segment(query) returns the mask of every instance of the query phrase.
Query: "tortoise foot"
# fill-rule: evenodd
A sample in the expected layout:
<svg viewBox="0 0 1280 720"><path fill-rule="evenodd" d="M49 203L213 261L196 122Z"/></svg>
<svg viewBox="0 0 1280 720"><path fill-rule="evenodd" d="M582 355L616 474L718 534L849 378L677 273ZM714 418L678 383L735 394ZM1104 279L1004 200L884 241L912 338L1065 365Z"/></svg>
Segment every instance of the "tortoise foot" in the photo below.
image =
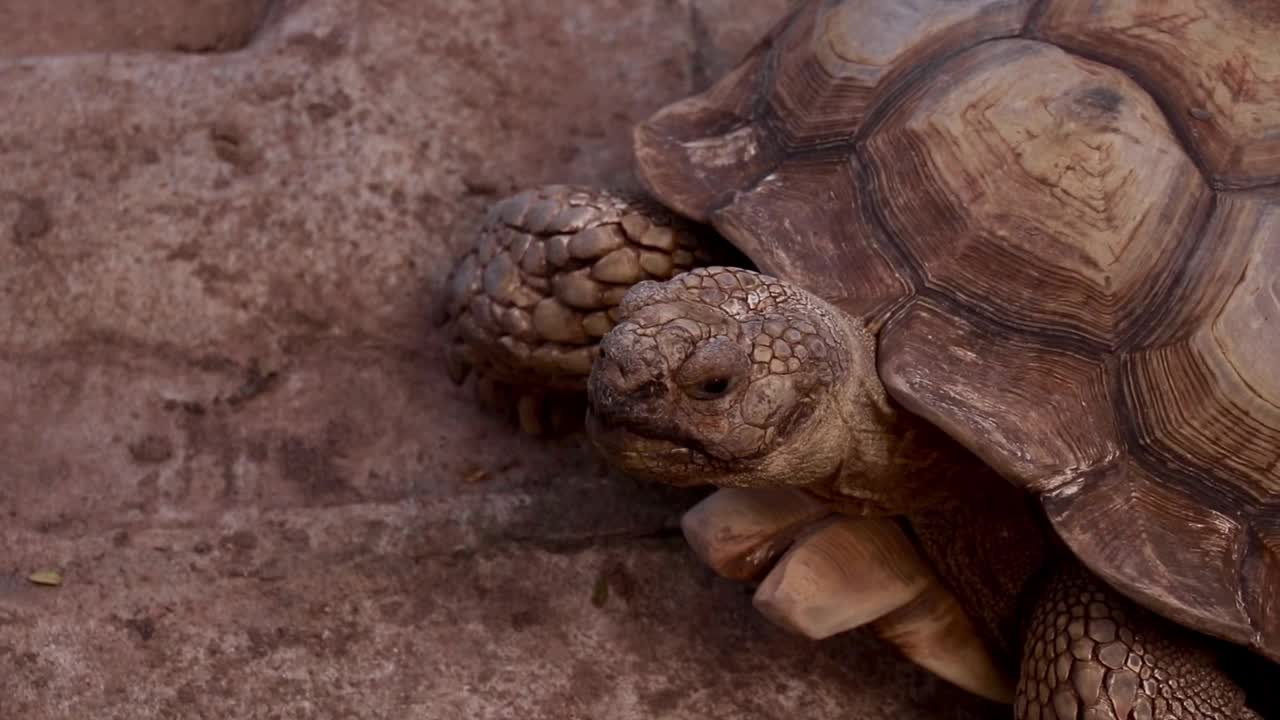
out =
<svg viewBox="0 0 1280 720"><path fill-rule="evenodd" d="M691 548L701 561L721 576L734 580L759 581L797 535L813 523L832 513L830 507L808 494L797 490L778 488L724 488L715 492L686 512L682 519L682 531Z"/></svg>
<svg viewBox="0 0 1280 720"><path fill-rule="evenodd" d="M1000 668L974 624L930 568L898 524L889 518L833 515L829 507L799 491L728 488L716 492L686 514L682 528L696 554L719 574L736 580L764 576L754 596L754 604L771 622L816 640L866 625L917 663L962 688L991 699L1008 703L1013 697L1012 681Z"/></svg>
<svg viewBox="0 0 1280 720"><path fill-rule="evenodd" d="M1025 643L1021 677L1016 691L1015 716L1018 720L1094 718L1110 720L1185 718L1200 720L1260 720L1261 716L1245 706L1245 693L1219 665L1219 657L1209 641L1138 606L1116 593L1074 562L1051 577L1036 608Z"/></svg>
<svg viewBox="0 0 1280 720"><path fill-rule="evenodd" d="M494 204L483 219L476 240L454 264L433 306L433 322L448 334L445 358L450 378L460 384L473 374L481 403L518 422L527 433L542 434L565 419L551 419L570 410L579 414L570 427L581 427L586 382L601 338L615 325L618 303L633 284L645 280L664 280L713 258L715 243L704 230L678 218L651 201L631 194L573 186L553 185L517 193Z"/></svg>
<svg viewBox="0 0 1280 720"><path fill-rule="evenodd" d="M559 437L582 428L586 405L585 395L579 392L563 391L536 386L522 386L504 382L482 372L475 377L473 388L477 404L487 412L518 428L524 434L534 437Z"/></svg>

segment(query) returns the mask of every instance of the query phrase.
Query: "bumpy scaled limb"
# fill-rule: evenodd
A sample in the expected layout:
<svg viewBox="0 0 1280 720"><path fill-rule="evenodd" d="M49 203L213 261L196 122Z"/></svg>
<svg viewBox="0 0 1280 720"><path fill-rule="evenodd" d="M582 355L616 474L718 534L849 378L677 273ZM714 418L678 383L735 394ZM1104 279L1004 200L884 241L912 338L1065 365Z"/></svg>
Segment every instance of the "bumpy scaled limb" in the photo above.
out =
<svg viewBox="0 0 1280 720"><path fill-rule="evenodd" d="M1206 640L1141 608L1104 585L1073 561L1050 579L1037 606L1025 642L1022 671L1015 702L1015 718L1025 720L1261 720L1261 716L1244 706L1245 694L1217 665L1218 658Z"/></svg>
<svg viewBox="0 0 1280 720"><path fill-rule="evenodd" d="M583 409L582 397L599 339L617 322L617 307L628 287L641 280L664 280L685 269L710 261L706 231L677 218L653 202L634 195L570 186L550 186L518 193L491 206L475 243L453 267L435 308L435 324L449 327L450 343L446 356L451 377L460 383L473 372L480 401L494 410L515 413L524 431L539 434L547 424L575 421L561 414Z"/></svg>
<svg viewBox="0 0 1280 720"><path fill-rule="evenodd" d="M754 597L755 606L775 623L816 640L866 625L914 661L959 686L1002 703L1012 700L1012 678L994 661L979 632L894 520L830 515L830 508L802 491L779 489L764 490L732 488L719 491L688 512L683 523L684 532L696 554L722 576L746 580L769 570Z"/></svg>

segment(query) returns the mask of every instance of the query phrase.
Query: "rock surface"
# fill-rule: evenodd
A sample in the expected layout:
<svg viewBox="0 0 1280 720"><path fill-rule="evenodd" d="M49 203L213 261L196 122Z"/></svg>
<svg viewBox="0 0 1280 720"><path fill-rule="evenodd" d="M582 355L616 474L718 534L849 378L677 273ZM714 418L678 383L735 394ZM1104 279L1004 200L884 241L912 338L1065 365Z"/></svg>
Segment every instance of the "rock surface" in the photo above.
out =
<svg viewBox="0 0 1280 720"><path fill-rule="evenodd" d="M674 528L679 513L698 496L609 476L578 443L523 440L473 407L468 391L449 384L441 366L440 339L425 322L432 293L487 202L521 185L558 181L630 184L627 136L631 123L720 74L787 5L779 0L743 4L717 0L622 0L301 2L99 3L99 21L77 15L82 3L14 0L0 12L0 330L0 718L548 718L961 718L1004 715L909 666L861 633L816 645L784 634L753 613L745 588L714 579L693 561ZM61 587L34 586L25 576L43 568L62 572Z"/></svg>

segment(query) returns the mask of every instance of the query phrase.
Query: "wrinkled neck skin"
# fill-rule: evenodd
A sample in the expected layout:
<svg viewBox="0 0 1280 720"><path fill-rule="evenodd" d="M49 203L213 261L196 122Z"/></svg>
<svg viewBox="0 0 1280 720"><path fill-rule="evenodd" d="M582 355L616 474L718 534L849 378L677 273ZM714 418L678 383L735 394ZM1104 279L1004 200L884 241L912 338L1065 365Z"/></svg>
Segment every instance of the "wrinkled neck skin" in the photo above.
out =
<svg viewBox="0 0 1280 720"><path fill-rule="evenodd" d="M833 309L842 325L848 362L844 378L837 378L823 413L814 414L814 434L831 434L830 444L842 450L839 462L806 488L830 500L847 514L905 515L928 510L947 500L956 488L948 480L972 467L973 459L949 437L923 420L897 407L888 397L876 371L874 339L857 319Z"/></svg>
<svg viewBox="0 0 1280 720"><path fill-rule="evenodd" d="M649 282L634 286L622 304L623 320L604 338L590 379L588 429L594 443L614 465L631 474L675 485L803 488L829 500L848 514L907 514L932 507L956 489L948 478L973 464L970 456L938 429L894 406L877 376L874 339L860 321L799 288L758 273L725 268L701 268L661 284Z"/></svg>

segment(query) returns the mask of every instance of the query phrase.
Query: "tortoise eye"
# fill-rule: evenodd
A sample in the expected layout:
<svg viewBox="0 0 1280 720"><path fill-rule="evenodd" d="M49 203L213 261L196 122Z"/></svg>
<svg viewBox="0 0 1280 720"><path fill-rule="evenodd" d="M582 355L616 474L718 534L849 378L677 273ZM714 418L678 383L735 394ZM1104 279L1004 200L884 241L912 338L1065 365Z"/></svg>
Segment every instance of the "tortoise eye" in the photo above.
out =
<svg viewBox="0 0 1280 720"><path fill-rule="evenodd" d="M696 400L715 400L723 397L735 388L737 379L744 376L749 370L749 361L743 350L728 338L718 337L701 343L685 361L677 372L676 381L686 395Z"/></svg>
<svg viewBox="0 0 1280 720"><path fill-rule="evenodd" d="M717 377L704 381L696 387L694 395L700 399L714 399L722 396L729 390L731 383L730 379L722 377Z"/></svg>

